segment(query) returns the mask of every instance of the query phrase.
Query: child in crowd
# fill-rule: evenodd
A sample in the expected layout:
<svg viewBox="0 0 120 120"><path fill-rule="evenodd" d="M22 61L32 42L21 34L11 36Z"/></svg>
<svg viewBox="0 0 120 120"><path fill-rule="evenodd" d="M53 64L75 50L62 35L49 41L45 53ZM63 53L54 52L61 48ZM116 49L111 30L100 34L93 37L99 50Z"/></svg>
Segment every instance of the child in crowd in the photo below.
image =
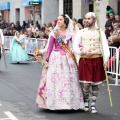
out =
<svg viewBox="0 0 120 120"><path fill-rule="evenodd" d="M120 44L120 34L114 34L110 37L110 41L109 46L115 47L119 48Z"/></svg>

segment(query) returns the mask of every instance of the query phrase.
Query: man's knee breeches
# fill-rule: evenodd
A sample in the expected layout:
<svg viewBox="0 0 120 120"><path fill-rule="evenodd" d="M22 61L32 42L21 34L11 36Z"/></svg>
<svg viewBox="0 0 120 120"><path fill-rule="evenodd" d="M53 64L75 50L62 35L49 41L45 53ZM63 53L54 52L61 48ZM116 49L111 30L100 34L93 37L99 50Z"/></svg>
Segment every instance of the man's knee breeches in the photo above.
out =
<svg viewBox="0 0 120 120"><path fill-rule="evenodd" d="M92 101L96 102L95 101L97 100L97 96L99 91L98 85L84 84L83 87L84 100L85 102L89 102L90 100L90 96L89 98L90 94L91 92L91 97ZM90 93L90 86L92 90Z"/></svg>

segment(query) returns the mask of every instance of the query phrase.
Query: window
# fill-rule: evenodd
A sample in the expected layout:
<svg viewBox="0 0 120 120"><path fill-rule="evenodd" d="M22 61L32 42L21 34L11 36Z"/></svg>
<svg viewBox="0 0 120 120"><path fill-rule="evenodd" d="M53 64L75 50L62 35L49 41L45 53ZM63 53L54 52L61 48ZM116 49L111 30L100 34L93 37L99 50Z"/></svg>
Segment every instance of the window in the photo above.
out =
<svg viewBox="0 0 120 120"><path fill-rule="evenodd" d="M120 2L118 2L118 15L120 15Z"/></svg>
<svg viewBox="0 0 120 120"><path fill-rule="evenodd" d="M91 0L89 2L89 12L93 12L94 10L94 8L93 1Z"/></svg>
<svg viewBox="0 0 120 120"><path fill-rule="evenodd" d="M73 6L72 8L73 4L72 0L64 0L63 5L64 3L63 8L64 14L70 15L69 16L71 19L73 15Z"/></svg>

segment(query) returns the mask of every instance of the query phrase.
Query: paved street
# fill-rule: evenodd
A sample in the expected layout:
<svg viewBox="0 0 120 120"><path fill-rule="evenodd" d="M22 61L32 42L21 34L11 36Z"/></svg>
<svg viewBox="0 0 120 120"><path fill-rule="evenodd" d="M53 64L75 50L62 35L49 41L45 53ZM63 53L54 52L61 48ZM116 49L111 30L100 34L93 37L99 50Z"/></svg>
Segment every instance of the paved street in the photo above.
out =
<svg viewBox="0 0 120 120"><path fill-rule="evenodd" d="M27 63L15 64L10 64L7 59L7 67L9 68L5 69L3 58L0 62L0 120L120 120L120 91L120 87L114 86L110 86L111 88L112 97L113 101L113 107L111 108L109 103L109 99L107 89L106 82L103 83L100 87L100 92L97 103L98 114L92 114L89 112L85 113L85 112L79 110L77 111L53 111L45 110L38 108L35 107L35 101L41 73L42 69L42 67L40 63L36 63L31 61ZM8 60L8 56L6 56L7 58Z"/></svg>

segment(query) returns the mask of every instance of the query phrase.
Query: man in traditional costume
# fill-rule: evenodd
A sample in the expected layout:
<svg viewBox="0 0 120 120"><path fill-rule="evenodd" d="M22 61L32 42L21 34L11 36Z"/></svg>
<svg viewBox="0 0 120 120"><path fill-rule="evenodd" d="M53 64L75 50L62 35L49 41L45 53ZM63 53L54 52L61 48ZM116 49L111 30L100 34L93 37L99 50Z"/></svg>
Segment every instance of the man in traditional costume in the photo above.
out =
<svg viewBox="0 0 120 120"><path fill-rule="evenodd" d="M105 34L104 32L100 30L100 33L99 35L99 29L95 26L96 18L95 13L91 12L90 12L86 14L85 17L87 28L85 28L79 31L78 32L74 41L73 48L75 53L81 55L81 57L79 61L79 65L78 69L79 71L79 79L83 84L83 88L85 107L85 111L89 111L89 106L90 98L89 96L91 92L91 99L92 99L91 106L91 113L97 113L97 109L96 109L95 105L97 98L98 93L99 91L98 84L102 83L102 81L106 79L105 72L105 70L104 70L107 66L107 62L109 58L109 49ZM104 55L104 59L103 61L102 50L102 46L103 48ZM101 33L102 40L102 44L100 41L100 35ZM91 91L90 90L91 87Z"/></svg>

